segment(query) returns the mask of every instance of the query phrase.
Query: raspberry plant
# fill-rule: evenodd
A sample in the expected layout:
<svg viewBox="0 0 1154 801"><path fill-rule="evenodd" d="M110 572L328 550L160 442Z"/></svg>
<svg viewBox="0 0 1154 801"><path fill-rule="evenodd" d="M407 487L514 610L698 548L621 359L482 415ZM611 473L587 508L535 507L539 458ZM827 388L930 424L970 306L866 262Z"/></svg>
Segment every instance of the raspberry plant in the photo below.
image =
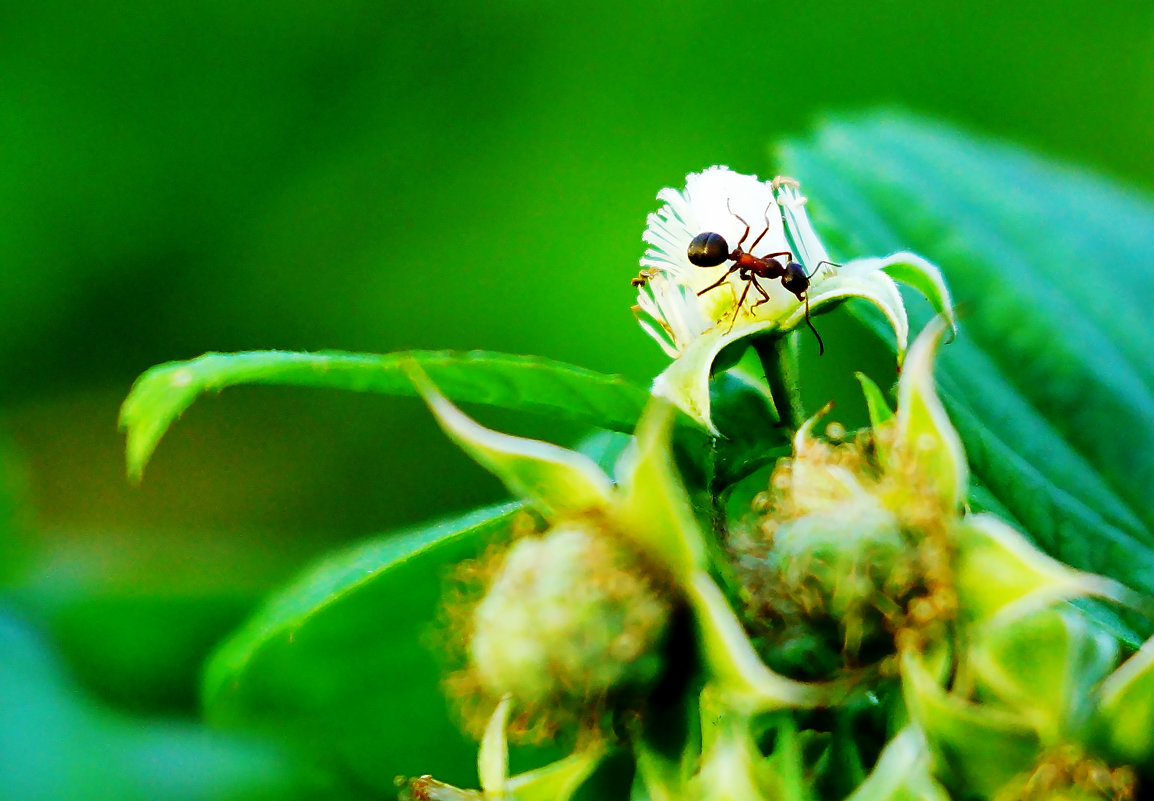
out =
<svg viewBox="0 0 1154 801"><path fill-rule="evenodd" d="M1153 534L1146 488L1154 478L1154 378L1143 298L1154 297L1150 206L1099 179L1064 171L1012 149L917 125L869 121L829 127L815 142L785 147L780 158L792 177L763 181L719 167L689 175L684 189L666 189L646 231L635 314L672 360L648 388L544 358L483 353L221 353L155 368L140 378L123 406L130 474L138 478L165 430L200 393L242 383L292 384L420 396L450 438L507 486L513 501L334 554L277 595L214 654L205 674L207 717L222 727L264 732L295 746L325 770L374 796L416 799L855 799L1130 799L1154 787ZM828 363L798 349L807 323L849 311L893 344L901 370L892 394L885 378L858 374L869 424L847 431L824 405L807 409L801 380ZM488 429L458 409L460 401L578 419L606 431L573 450ZM689 259L691 244L707 233L745 248L705 259ZM1088 269L1110 277L1109 292L1087 282ZM1095 263L1071 270L1071 252ZM820 238L809 211L825 215ZM926 299L902 296L900 282ZM829 337L828 351L851 348Z"/></svg>

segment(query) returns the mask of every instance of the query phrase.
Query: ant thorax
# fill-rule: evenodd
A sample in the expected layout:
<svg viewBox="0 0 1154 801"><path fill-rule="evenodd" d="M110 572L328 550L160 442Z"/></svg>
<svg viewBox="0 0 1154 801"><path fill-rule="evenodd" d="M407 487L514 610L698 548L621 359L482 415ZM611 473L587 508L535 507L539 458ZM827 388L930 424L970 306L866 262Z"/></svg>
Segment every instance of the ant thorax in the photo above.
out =
<svg viewBox="0 0 1154 801"><path fill-rule="evenodd" d="M769 255L790 251L780 212L772 197L758 198L745 198L743 202L733 199L721 204L721 213L694 222L699 233L714 233L722 238L728 251L720 262L711 267L694 264L686 254L686 274L692 291L699 293L698 302L705 317L728 326L738 322L771 319L789 314L796 306L799 299L786 289L777 278L764 274ZM756 282L765 292L748 291L751 276L756 278L760 270L761 276ZM778 255L777 260L783 267L789 258Z"/></svg>

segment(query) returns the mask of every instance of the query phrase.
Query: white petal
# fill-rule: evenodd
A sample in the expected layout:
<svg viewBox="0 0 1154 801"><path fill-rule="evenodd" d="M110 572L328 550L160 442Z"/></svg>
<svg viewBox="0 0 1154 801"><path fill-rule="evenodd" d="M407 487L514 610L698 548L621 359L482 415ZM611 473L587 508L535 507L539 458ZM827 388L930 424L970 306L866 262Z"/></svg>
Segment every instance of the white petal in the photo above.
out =
<svg viewBox="0 0 1154 801"><path fill-rule="evenodd" d="M818 238L809 220L805 210L806 198L800 195L796 183L788 179L779 179L773 181L777 186L776 194L786 228L786 233L795 251L796 259L809 271L814 271L822 262L829 263L829 255Z"/></svg>

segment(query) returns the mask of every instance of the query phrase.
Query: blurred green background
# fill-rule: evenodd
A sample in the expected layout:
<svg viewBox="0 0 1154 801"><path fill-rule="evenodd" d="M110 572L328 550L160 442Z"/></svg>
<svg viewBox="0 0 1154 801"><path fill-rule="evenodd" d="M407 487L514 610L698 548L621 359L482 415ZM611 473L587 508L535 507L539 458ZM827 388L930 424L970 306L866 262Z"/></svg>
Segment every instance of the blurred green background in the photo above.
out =
<svg viewBox="0 0 1154 801"><path fill-rule="evenodd" d="M1154 106L1154 4L1137 0L995 3L454 2L410 3L325 0L76 3L6 3L0 11L0 376L9 540L10 603L43 630L81 684L113 705L139 712L192 715L199 660L269 587L333 545L498 499L502 489L446 442L417 401L321 392L240 389L197 403L165 439L139 488L126 484L115 413L133 379L148 366L213 350L477 348L546 355L647 383L666 360L628 313L643 228L657 190L715 162L771 177L773 142L805 135L824 117L883 107L903 108L1007 139L1152 190L1151 111ZM886 363L862 344L844 314L821 318L831 372ZM485 411L485 422L569 442L579 430ZM806 185L819 226L821 187ZM840 391L819 380L809 387L816 397Z"/></svg>

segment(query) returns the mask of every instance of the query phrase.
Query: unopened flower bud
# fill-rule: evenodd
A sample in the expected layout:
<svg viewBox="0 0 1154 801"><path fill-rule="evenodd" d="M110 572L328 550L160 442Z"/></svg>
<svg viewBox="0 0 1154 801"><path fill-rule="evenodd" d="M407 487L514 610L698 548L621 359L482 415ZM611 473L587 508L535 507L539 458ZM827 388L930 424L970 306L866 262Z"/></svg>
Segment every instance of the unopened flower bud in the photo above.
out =
<svg viewBox="0 0 1154 801"><path fill-rule="evenodd" d="M509 692L520 707L534 707L600 699L620 689L641 687L655 680L662 667L661 645L669 620L672 605L645 572L639 561L592 521L561 522L541 536L520 539L508 550L497 575L475 611L470 649L471 661L482 688L495 697Z"/></svg>

